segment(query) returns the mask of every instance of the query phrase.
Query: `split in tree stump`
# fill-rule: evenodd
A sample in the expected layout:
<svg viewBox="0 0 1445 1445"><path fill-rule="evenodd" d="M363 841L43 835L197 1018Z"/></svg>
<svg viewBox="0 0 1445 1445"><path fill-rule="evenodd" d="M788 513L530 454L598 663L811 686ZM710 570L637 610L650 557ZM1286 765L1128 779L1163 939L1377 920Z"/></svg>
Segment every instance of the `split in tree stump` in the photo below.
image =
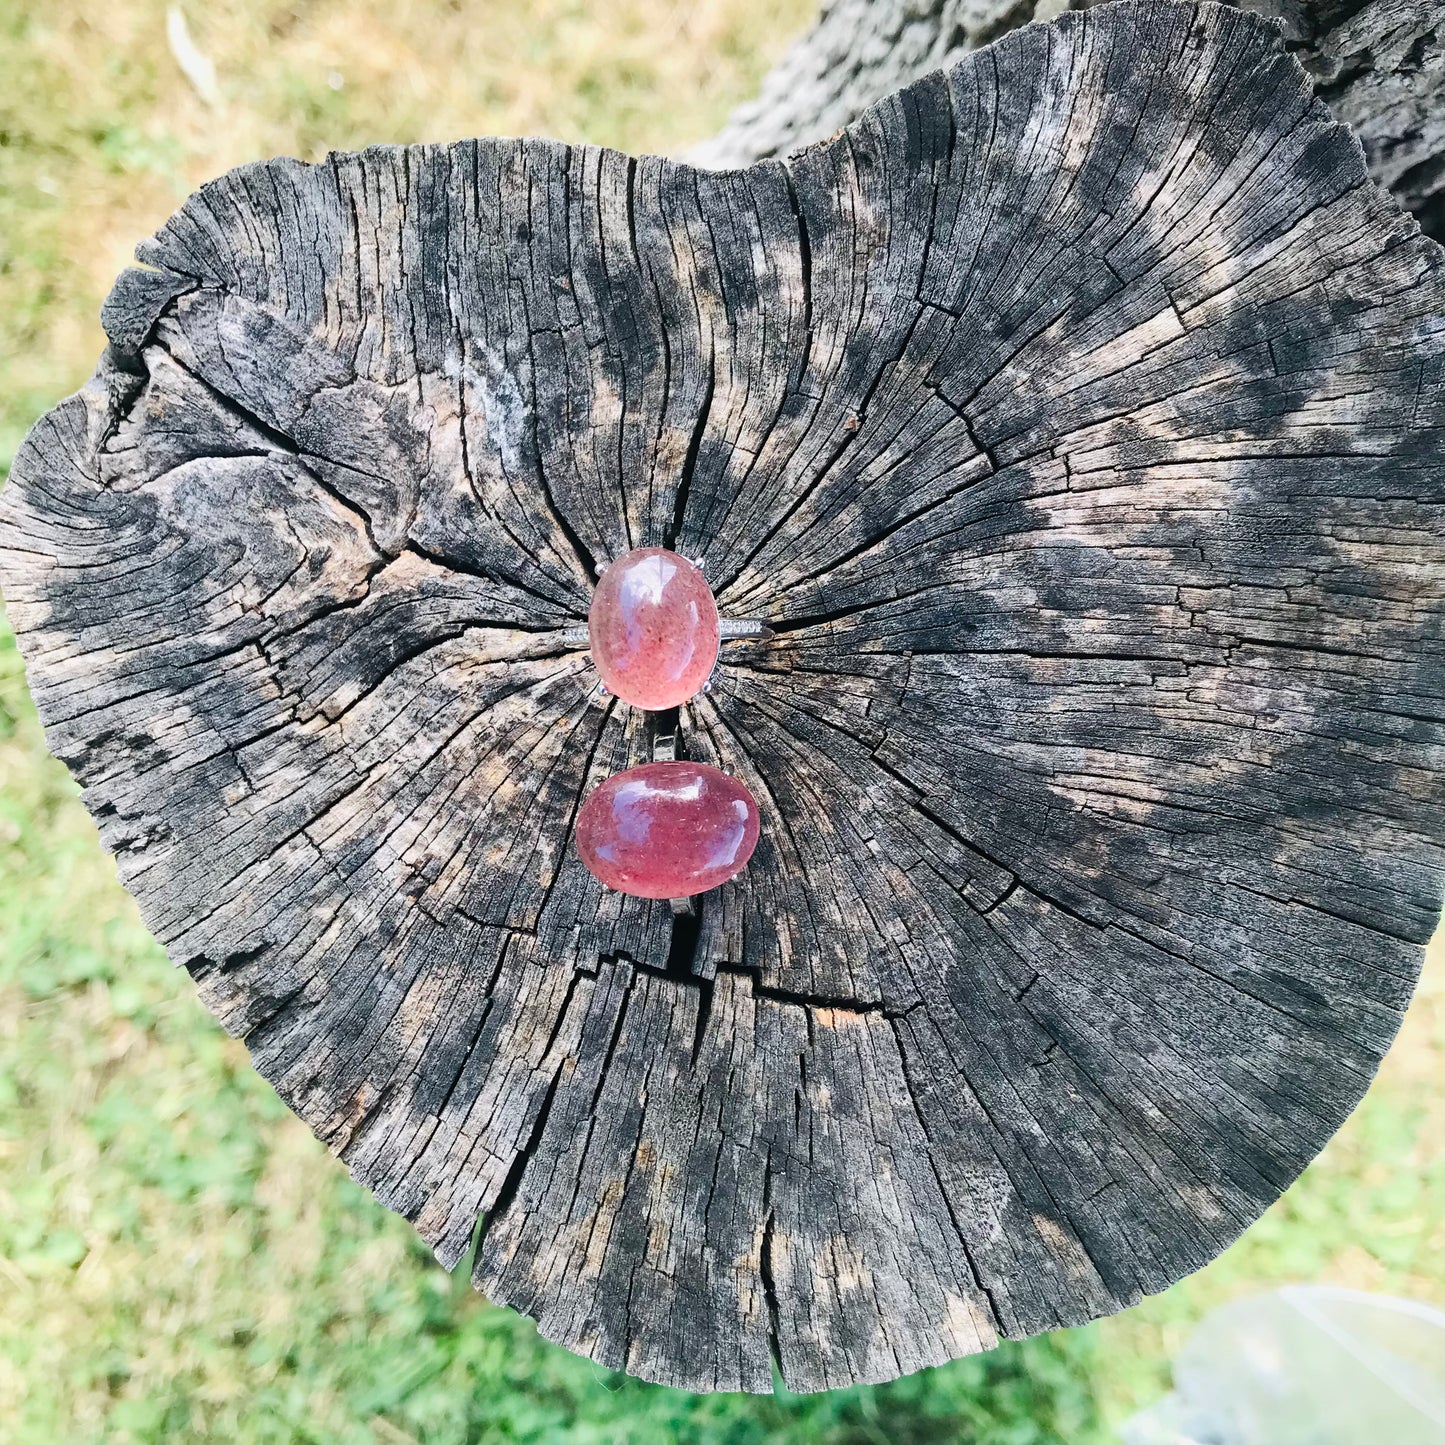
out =
<svg viewBox="0 0 1445 1445"><path fill-rule="evenodd" d="M1124 1307L1207 1262L1282 1192L1358 1101L1399 1022L1440 905L1445 697L1445 257L1383 193L1269 25L1237 10L1139 0L1024 29L883 101L827 143L732 174L549 141L482 141L249 165L201 189L140 253L104 310L112 345L93 382L36 425L0 504L0 574L50 745L72 770L148 924L287 1104L452 1266L476 1243L474 1281L564 1345L644 1377L694 1389L771 1389L773 1356L796 1391L877 1380ZM725 614L767 619L772 638L728 644L714 690L681 710L678 754L731 767L761 801L763 836L748 872L685 912L600 890L569 844L578 802L606 775L652 756L659 721L601 696L576 638L599 562L649 543L703 558Z"/></svg>

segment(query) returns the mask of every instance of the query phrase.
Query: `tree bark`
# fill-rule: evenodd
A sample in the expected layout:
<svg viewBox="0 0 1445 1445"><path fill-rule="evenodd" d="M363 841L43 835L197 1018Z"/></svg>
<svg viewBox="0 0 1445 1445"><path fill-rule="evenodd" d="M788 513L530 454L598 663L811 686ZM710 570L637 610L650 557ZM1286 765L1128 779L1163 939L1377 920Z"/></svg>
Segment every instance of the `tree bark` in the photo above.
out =
<svg viewBox="0 0 1445 1445"><path fill-rule="evenodd" d="M1400 1022L1441 903L1445 608L1445 257L1366 176L1360 150L1262 20L1225 8L1140 0L1017 31L872 107L830 142L729 175L557 142L488 140L249 165L201 189L142 249L105 308L111 347L93 382L36 425L0 501L0 576L51 747L69 766L148 924L285 1102L452 1266L471 1249L476 1285L599 1362L690 1389L798 1389L874 1381L1124 1307L1206 1263L1281 1193L1357 1103ZM703 558L725 614L767 619L772 638L729 645L715 687L680 713L679 754L733 767L760 800L764 832L749 870L686 913L600 890L569 844L578 802L603 776L652 754L659 723L604 697L568 630L584 618L598 563L658 541Z"/></svg>
<svg viewBox="0 0 1445 1445"><path fill-rule="evenodd" d="M695 164L726 168L785 154L845 126L875 101L1016 27L1072 9L1088 9L1092 0L824 0L818 22L788 52L762 85L759 97L738 110L723 131L688 155ZM1372 178L1394 194L1433 239L1445 241L1445 13L1438 0L1243 0L1243 7L1279 23L1287 43L1315 79L1318 93L1362 141Z"/></svg>

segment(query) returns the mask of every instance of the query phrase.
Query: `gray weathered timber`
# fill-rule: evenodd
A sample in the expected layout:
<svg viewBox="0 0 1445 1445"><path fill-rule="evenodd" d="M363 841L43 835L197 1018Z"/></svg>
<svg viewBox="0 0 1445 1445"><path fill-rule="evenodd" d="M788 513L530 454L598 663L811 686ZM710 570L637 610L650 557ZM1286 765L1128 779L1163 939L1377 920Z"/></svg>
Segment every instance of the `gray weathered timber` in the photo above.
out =
<svg viewBox="0 0 1445 1445"><path fill-rule="evenodd" d="M476 1240L475 1283L602 1363L693 1389L770 1389L772 1355L795 1390L873 1381L1126 1306L1208 1261L1281 1193L1357 1102L1398 1025L1441 902L1445 637L1445 259L1379 189L1270 26L1238 10L1143 0L1027 28L878 104L831 142L730 175L546 141L482 141L249 165L203 188L142 250L106 307L112 346L92 383L37 424L0 502L0 574L51 747L70 766L148 924L288 1104L453 1266ZM671 724L603 699L575 639L598 562L659 541L704 558L726 614L768 620L771 638L729 644L716 685L678 718L680 753L733 767L761 800L764 833L750 870L685 913L598 890L568 842L578 801L603 775L644 758Z"/></svg>
<svg viewBox="0 0 1445 1445"><path fill-rule="evenodd" d="M688 153L695 164L723 167L746 165L764 156L779 156L840 129L877 100L1016 27L1071 9L1087 9L1095 0L822 0L819 18L765 78L758 96L738 109L721 132ZM1243 7L1280 23L1287 43L1316 79L1318 92L1361 139L1371 175L1416 215L1426 233L1445 242L1445 0L1237 0Z"/></svg>

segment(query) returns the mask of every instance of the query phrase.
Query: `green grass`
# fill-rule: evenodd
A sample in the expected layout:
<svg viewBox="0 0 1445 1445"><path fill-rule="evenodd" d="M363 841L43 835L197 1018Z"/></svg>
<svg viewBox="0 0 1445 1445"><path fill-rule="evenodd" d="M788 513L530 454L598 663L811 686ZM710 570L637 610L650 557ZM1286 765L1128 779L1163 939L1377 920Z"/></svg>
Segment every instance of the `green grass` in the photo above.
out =
<svg viewBox="0 0 1445 1445"><path fill-rule="evenodd" d="M61 766L47 757L10 636L0 623L0 1445L88 1442L323 1442L327 1445L528 1441L563 1444L1088 1445L1167 1384L1167 1357L1203 1312L1223 1299L1285 1280L1328 1280L1445 1302L1445 958L1437 948L1402 1036L1363 1107L1286 1198L1218 1262L1153 1301L1089 1329L1013 1346L891 1385L818 1397L696 1397L612 1375L541 1341L529 1323L487 1304L438 1268L404 1222L383 1212L280 1104L145 934ZM0 471L37 413L83 380L103 343L94 312L131 247L204 178L253 155L475 133L540 131L643 149L674 149L714 128L806 16L807 1L539 0L524 6L442 0L219 0L190 7L196 40L216 59L225 100L210 111L181 82L165 51L161 0L0 0L0 368Z"/></svg>

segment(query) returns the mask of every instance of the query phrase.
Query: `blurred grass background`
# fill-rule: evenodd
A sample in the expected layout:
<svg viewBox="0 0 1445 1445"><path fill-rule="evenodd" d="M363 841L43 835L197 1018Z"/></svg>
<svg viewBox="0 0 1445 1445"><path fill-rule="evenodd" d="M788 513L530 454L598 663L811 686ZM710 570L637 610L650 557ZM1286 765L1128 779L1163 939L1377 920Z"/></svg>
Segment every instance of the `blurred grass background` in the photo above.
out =
<svg viewBox="0 0 1445 1445"><path fill-rule="evenodd" d="M47 758L12 640L0 621L0 1445L88 1442L317 1442L323 1445L552 1445L1090 1445L1168 1385L1167 1359L1205 1309L1230 1297L1291 1280L1330 1281L1445 1303L1445 956L1437 943L1403 1032L1362 1108L1290 1193L1215 1265L1123 1316L883 1386L818 1397L696 1397L612 1375L539 1340L530 1323L488 1305L437 1267L406 1224L372 1202L279 1103L145 934L61 766ZM366 143L536 132L641 150L674 151L714 130L811 16L805 0L190 0L190 33L217 67L218 98L206 104L183 78L166 44L163 0L0 0L0 472L37 414L83 381L104 344L95 313L131 249L198 183L246 159L283 152L309 159Z"/></svg>

